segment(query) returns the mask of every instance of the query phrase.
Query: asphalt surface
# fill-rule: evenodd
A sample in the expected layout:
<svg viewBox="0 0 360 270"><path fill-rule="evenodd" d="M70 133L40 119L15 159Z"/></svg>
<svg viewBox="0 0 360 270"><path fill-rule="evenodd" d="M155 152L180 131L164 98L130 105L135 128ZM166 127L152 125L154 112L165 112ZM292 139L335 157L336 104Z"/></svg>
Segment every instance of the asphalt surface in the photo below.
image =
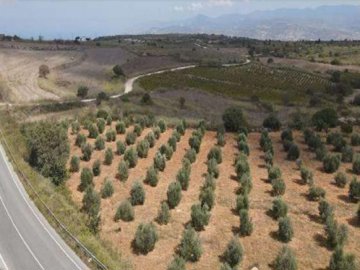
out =
<svg viewBox="0 0 360 270"><path fill-rule="evenodd" d="M11 270L81 270L88 268L63 240L49 224L28 196L16 174L15 174L11 165L8 161L2 146L0 146L0 269Z"/></svg>

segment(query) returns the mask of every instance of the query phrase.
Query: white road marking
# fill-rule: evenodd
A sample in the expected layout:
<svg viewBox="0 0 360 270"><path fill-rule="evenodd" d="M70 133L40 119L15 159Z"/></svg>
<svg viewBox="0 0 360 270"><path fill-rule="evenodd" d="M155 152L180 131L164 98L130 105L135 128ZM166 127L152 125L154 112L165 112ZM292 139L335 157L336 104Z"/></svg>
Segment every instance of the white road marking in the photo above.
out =
<svg viewBox="0 0 360 270"><path fill-rule="evenodd" d="M82 270L82 269L67 253L61 245L53 236L34 210L32 206L29 203L24 194L22 189L19 186L19 184L16 180L15 182L13 171L10 167L7 161L8 160L4 160L9 171L12 175L12 181L13 181L25 202L28 206L36 218L45 230L49 235L62 251L71 262L75 265L77 269ZM1 145L0 149L1 153L4 158L6 155L4 156L4 151Z"/></svg>
<svg viewBox="0 0 360 270"><path fill-rule="evenodd" d="M4 260L1 254L0 255L0 269L3 270L9 270L9 269Z"/></svg>

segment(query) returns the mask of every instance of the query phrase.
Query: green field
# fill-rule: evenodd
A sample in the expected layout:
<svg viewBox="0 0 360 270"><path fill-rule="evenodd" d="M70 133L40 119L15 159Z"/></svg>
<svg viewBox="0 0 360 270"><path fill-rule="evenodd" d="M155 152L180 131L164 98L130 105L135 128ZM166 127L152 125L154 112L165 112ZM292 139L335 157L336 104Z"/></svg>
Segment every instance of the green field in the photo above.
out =
<svg viewBox="0 0 360 270"><path fill-rule="evenodd" d="M282 104L285 102L297 104L302 104L308 101L309 97L308 93L323 93L330 86L330 82L326 77L291 68L279 68L267 67L257 63L253 63L244 66L226 67L217 68L211 67L198 67L191 69L151 76L142 78L139 82L140 86L146 90L169 89L199 89L243 100L253 100L268 101Z"/></svg>

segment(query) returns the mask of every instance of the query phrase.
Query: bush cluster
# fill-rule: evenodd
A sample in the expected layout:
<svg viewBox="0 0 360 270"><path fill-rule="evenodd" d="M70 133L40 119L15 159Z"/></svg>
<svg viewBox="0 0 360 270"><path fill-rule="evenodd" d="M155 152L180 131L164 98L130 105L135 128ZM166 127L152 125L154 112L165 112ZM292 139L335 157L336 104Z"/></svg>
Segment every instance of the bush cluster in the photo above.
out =
<svg viewBox="0 0 360 270"><path fill-rule="evenodd" d="M337 171L340 165L341 159L341 158L339 155L329 154L325 156L323 160L323 167L325 172L328 173L333 173Z"/></svg>
<svg viewBox="0 0 360 270"><path fill-rule="evenodd" d="M289 217L285 216L280 218L278 224L278 236L280 240L286 243L291 241L292 237L293 237L294 233L291 221Z"/></svg>
<svg viewBox="0 0 360 270"><path fill-rule="evenodd" d="M114 188L111 180L110 179L106 179L102 187L101 192L101 197L104 199L108 198L112 196L114 192Z"/></svg>
<svg viewBox="0 0 360 270"><path fill-rule="evenodd" d="M104 164L107 165L111 165L114 157L113 153L111 148L107 148L105 152Z"/></svg>
<svg viewBox="0 0 360 270"><path fill-rule="evenodd" d="M164 155L159 152L157 152L154 158L154 168L160 171L164 171L164 170L166 166L166 159Z"/></svg>
<svg viewBox="0 0 360 270"><path fill-rule="evenodd" d="M80 169L80 158L77 156L72 156L70 163L70 172L78 172Z"/></svg>
<svg viewBox="0 0 360 270"><path fill-rule="evenodd" d="M276 219L283 218L281 217L286 217L288 211L288 207L286 203L285 203L280 196L273 201L272 208L271 212L273 217Z"/></svg>
<svg viewBox="0 0 360 270"><path fill-rule="evenodd" d="M182 195L181 194L181 187L180 183L176 181L177 182L172 182L169 186L167 192L167 200L168 204L171 209L175 208L179 203L181 199Z"/></svg>
<svg viewBox="0 0 360 270"><path fill-rule="evenodd" d="M88 143L84 144L83 144L81 149L82 151L82 159L85 161L90 161L92 155L93 149L93 147Z"/></svg>
<svg viewBox="0 0 360 270"><path fill-rule="evenodd" d="M335 176L335 183L338 187L343 188L346 186L347 182L347 178L345 173L343 172L338 172Z"/></svg>
<svg viewBox="0 0 360 270"><path fill-rule="evenodd" d="M92 171L88 168L83 168L81 172L80 181L79 189L81 192L85 191L87 187L92 186L94 185L93 180L93 175Z"/></svg>
<svg viewBox="0 0 360 270"><path fill-rule="evenodd" d="M136 151L133 147L131 147L127 149L124 154L124 162L125 160L128 164L129 168L133 168L137 165L138 159L138 155Z"/></svg>
<svg viewBox="0 0 360 270"><path fill-rule="evenodd" d="M360 200L360 181L359 181L354 177L349 186L349 197L352 201L356 202Z"/></svg>
<svg viewBox="0 0 360 270"><path fill-rule="evenodd" d="M302 182L305 186L306 184L312 186L314 182L313 177L313 172L309 169L303 166L300 169Z"/></svg>
<svg viewBox="0 0 360 270"><path fill-rule="evenodd" d="M200 240L197 232L192 227L188 227L183 233L181 241L179 247L179 253L182 258L187 261L195 262L199 260L203 252Z"/></svg>
<svg viewBox="0 0 360 270"><path fill-rule="evenodd" d="M105 149L105 140L101 137L103 136L99 136L96 138L95 145L95 149L100 151L101 150Z"/></svg>
<svg viewBox="0 0 360 270"><path fill-rule="evenodd" d="M128 168L128 163L125 161L121 161L118 166L118 176L119 180L123 182L127 181L129 175Z"/></svg>
<svg viewBox="0 0 360 270"><path fill-rule="evenodd" d="M224 252L222 257L223 257L224 262L230 266L231 268L235 267L239 264L240 264L243 258L243 248L241 244L237 238L232 238L229 243L228 243L225 251Z"/></svg>
<svg viewBox="0 0 360 270"><path fill-rule="evenodd" d="M103 133L105 129L106 121L102 118L98 118L96 122L97 127L100 134L102 134Z"/></svg>
<svg viewBox="0 0 360 270"><path fill-rule="evenodd" d="M210 218L210 214L208 206L206 204L204 205L198 204L194 204L191 208L191 224L195 230L199 231L203 230L206 225L208 225L209 220Z"/></svg>
<svg viewBox="0 0 360 270"><path fill-rule="evenodd" d="M158 183L158 173L157 169L154 168L154 166L152 166L148 168L144 182L147 184L148 184L153 187L156 187Z"/></svg>
<svg viewBox="0 0 360 270"><path fill-rule="evenodd" d="M324 189L320 187L316 186L312 185L314 186L310 186L308 194L310 200L315 201L317 201L323 198L325 198L326 193Z"/></svg>
<svg viewBox="0 0 360 270"><path fill-rule="evenodd" d="M134 220L134 212L132 204L127 200L126 200L122 202L117 209L114 219L116 221L120 220L127 222Z"/></svg>
<svg viewBox="0 0 360 270"><path fill-rule="evenodd" d="M273 265L275 270L297 270L297 262L295 256L293 252L289 247L286 246L282 247L282 248L274 261Z"/></svg>
<svg viewBox="0 0 360 270"><path fill-rule="evenodd" d="M116 141L116 131L112 129L110 129L108 130L107 131L105 135L107 143L108 142L112 142Z"/></svg>
<svg viewBox="0 0 360 270"><path fill-rule="evenodd" d="M170 213L169 206L167 202L162 202L161 205L160 210L159 208L158 214L156 220L160 225L164 225L168 224L168 223L170 219Z"/></svg>
<svg viewBox="0 0 360 270"><path fill-rule="evenodd" d="M253 225L248 213L248 211L247 209L243 209L239 212L240 218L240 235L245 236L250 236L252 233L253 229Z"/></svg>
<svg viewBox="0 0 360 270"><path fill-rule="evenodd" d="M145 201L145 191L143 186L140 182L136 181L133 185L130 192L130 201L132 205L143 205Z"/></svg>
<svg viewBox="0 0 360 270"><path fill-rule="evenodd" d="M98 160L95 160L92 167L92 171L94 176L99 176L101 172L101 164L100 160L96 159Z"/></svg>
<svg viewBox="0 0 360 270"><path fill-rule="evenodd" d="M136 134L133 132L129 132L126 134L125 141L127 145L133 145L135 143L137 135L136 137Z"/></svg>
<svg viewBox="0 0 360 270"><path fill-rule="evenodd" d="M117 141L116 144L116 154L120 156L124 154L126 150L126 145L121 141Z"/></svg>
<svg viewBox="0 0 360 270"><path fill-rule="evenodd" d="M157 230L154 224L152 223L145 224L141 223L138 227L136 232L135 235L134 244L135 248L143 254L146 254L153 250L157 241L158 241L158 235Z"/></svg>

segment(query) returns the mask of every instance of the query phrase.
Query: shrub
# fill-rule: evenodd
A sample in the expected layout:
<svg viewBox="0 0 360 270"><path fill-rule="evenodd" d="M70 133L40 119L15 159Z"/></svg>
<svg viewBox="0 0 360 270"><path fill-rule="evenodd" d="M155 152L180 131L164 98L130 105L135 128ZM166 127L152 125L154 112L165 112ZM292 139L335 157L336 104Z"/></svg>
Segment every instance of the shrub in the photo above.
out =
<svg viewBox="0 0 360 270"><path fill-rule="evenodd" d="M164 225L168 224L168 223L170 219L170 213L169 206L167 202L162 202L161 205L160 210L159 208L158 214L156 220L160 225Z"/></svg>
<svg viewBox="0 0 360 270"><path fill-rule="evenodd" d="M247 194L241 195L241 194L237 196L236 201L235 210L237 213L241 213L239 212L244 209L248 210L249 208L249 201L248 196Z"/></svg>
<svg viewBox="0 0 360 270"><path fill-rule="evenodd" d="M279 253L276 258L273 264L275 270L297 270L297 264L296 259L292 251L289 247L285 246L284 246Z"/></svg>
<svg viewBox="0 0 360 270"><path fill-rule="evenodd" d="M323 167L325 172L328 173L333 173L337 171L340 165L340 159L339 155L335 155L329 154L328 155L324 157L323 162Z"/></svg>
<svg viewBox="0 0 360 270"><path fill-rule="evenodd" d="M77 96L81 98L85 98L87 96L89 88L85 86L79 86L77 90Z"/></svg>
<svg viewBox="0 0 360 270"><path fill-rule="evenodd" d="M238 147L239 151L243 153L248 156L250 154L250 150L248 145L247 142L241 141L238 143Z"/></svg>
<svg viewBox="0 0 360 270"><path fill-rule="evenodd" d="M92 167L92 171L94 176L99 176L101 172L101 164L100 160L96 159L98 160L95 160Z"/></svg>
<svg viewBox="0 0 360 270"><path fill-rule="evenodd" d="M135 124L134 127L133 131L136 135L137 137L141 136L143 130L141 126L139 124Z"/></svg>
<svg viewBox="0 0 360 270"><path fill-rule="evenodd" d="M82 155L83 153L82 159L85 161L90 161L93 150L92 146L88 143L82 145Z"/></svg>
<svg viewBox="0 0 360 270"><path fill-rule="evenodd" d="M225 146L226 142L224 133L220 132L218 132L217 135L217 145L222 147Z"/></svg>
<svg viewBox="0 0 360 270"><path fill-rule="evenodd" d="M325 227L325 231L327 240L327 243L329 247L334 248L338 246L341 247L344 245L347 240L348 234L348 230L346 226L345 225L341 225L339 226L337 222L334 218L333 216L329 216L326 221Z"/></svg>
<svg viewBox="0 0 360 270"><path fill-rule="evenodd" d="M207 156L207 157L208 160L215 159L219 165L220 164L222 163L222 155L221 148L217 147L212 147Z"/></svg>
<svg viewBox="0 0 360 270"><path fill-rule="evenodd" d="M154 127L152 131L153 131L155 138L158 139L160 138L161 132L159 127Z"/></svg>
<svg viewBox="0 0 360 270"><path fill-rule="evenodd" d="M86 136L83 134L78 134L75 141L75 145L79 147L83 147L81 146L86 143Z"/></svg>
<svg viewBox="0 0 360 270"><path fill-rule="evenodd" d="M138 159L138 155L136 151L133 147L131 147L125 151L124 156L124 161L128 162L129 168L134 168L137 164Z"/></svg>
<svg viewBox="0 0 360 270"><path fill-rule="evenodd" d="M139 157L142 158L146 158L148 154L148 152L150 148L149 142L147 140L144 140L140 141L137 145L137 152Z"/></svg>
<svg viewBox="0 0 360 270"><path fill-rule="evenodd" d="M324 189L320 187L315 186L311 186L309 189L309 194L308 192L309 199L313 201L317 201L321 199L321 198L325 198L326 193Z"/></svg>
<svg viewBox="0 0 360 270"><path fill-rule="evenodd" d="M100 217L99 213L100 209L100 197L98 193L94 190L92 186L88 186L90 187L87 187L85 193L83 197L82 204L83 202L82 211L83 211L87 214L89 219L87 225L90 229L92 231L95 233L99 230L98 229L100 222Z"/></svg>
<svg viewBox="0 0 360 270"><path fill-rule="evenodd" d="M346 174L342 172L338 172L335 176L335 182L338 187L343 188L346 186L347 180Z"/></svg>
<svg viewBox="0 0 360 270"><path fill-rule="evenodd" d="M179 203L181 199L182 195L181 194L181 186L179 182L172 182L169 186L167 192L167 200L168 204L171 209L175 208Z"/></svg>
<svg viewBox="0 0 360 270"><path fill-rule="evenodd" d="M48 74L50 73L50 70L48 66L44 64L42 65L40 65L39 70L39 76L40 78L44 78L46 79Z"/></svg>
<svg viewBox="0 0 360 270"><path fill-rule="evenodd" d="M352 135L351 138L351 142L352 146L359 146L360 144L360 134L356 133Z"/></svg>
<svg viewBox="0 0 360 270"><path fill-rule="evenodd" d="M112 183L111 180L107 179L106 179L101 190L101 197L104 199L108 198L112 196L114 192L114 188Z"/></svg>
<svg viewBox="0 0 360 270"><path fill-rule="evenodd" d="M354 177L350 184L349 189L349 196L350 200L355 201L355 202L360 200L360 181L359 181Z"/></svg>
<svg viewBox="0 0 360 270"><path fill-rule="evenodd" d="M271 185L272 183L272 194L275 196L283 195L284 194L286 189L286 185L282 178L278 178L273 180L272 179Z"/></svg>
<svg viewBox="0 0 360 270"><path fill-rule="evenodd" d="M329 270L356 270L357 266L355 260L355 256L352 254L344 254L343 248L341 247L337 247L331 257L329 265Z"/></svg>
<svg viewBox="0 0 360 270"><path fill-rule="evenodd" d="M135 248L143 254L146 254L153 250L157 241L158 241L158 234L155 225L151 223L145 224L141 223L138 227L135 235L134 244Z"/></svg>
<svg viewBox="0 0 360 270"><path fill-rule="evenodd" d="M160 171L164 171L165 167L166 167L166 163L165 156L163 155L159 152L157 152L154 158L154 168L159 170Z"/></svg>
<svg viewBox="0 0 360 270"><path fill-rule="evenodd" d="M207 171L208 173L213 175L216 179L219 177L219 170L217 161L214 158L210 159L207 163L208 167Z"/></svg>
<svg viewBox="0 0 360 270"><path fill-rule="evenodd" d="M83 168L81 173L80 180L79 190L82 192L85 191L87 187L92 186L94 185L93 180L93 174L89 168Z"/></svg>
<svg viewBox="0 0 360 270"><path fill-rule="evenodd" d="M268 173L268 180L271 182L276 179L277 179L281 178L282 174L280 168L276 166L273 166L269 168Z"/></svg>
<svg viewBox="0 0 360 270"><path fill-rule="evenodd" d="M133 207L129 201L127 200L126 200L122 202L117 209L114 219L116 221L120 220L127 222L134 220L134 212Z"/></svg>
<svg viewBox="0 0 360 270"><path fill-rule="evenodd" d="M313 151L319 147L323 144L319 135L314 135L309 138L307 143L310 150Z"/></svg>
<svg viewBox="0 0 360 270"><path fill-rule="evenodd" d="M300 156L300 152L299 147L295 144L293 143L290 147L287 155L287 159L293 161L297 160Z"/></svg>
<svg viewBox="0 0 360 270"><path fill-rule="evenodd" d="M160 127L160 132L163 133L166 131L167 127L167 126L164 120L159 120L158 125L159 129Z"/></svg>
<svg viewBox="0 0 360 270"><path fill-rule="evenodd" d="M284 130L281 134L281 140L283 141L288 140L286 141L291 141L292 143L293 139L293 134L291 129L288 129Z"/></svg>
<svg viewBox="0 0 360 270"><path fill-rule="evenodd" d="M98 131L101 135L104 131L106 123L104 119L103 118L99 118L96 123L98 130Z"/></svg>
<svg viewBox="0 0 360 270"><path fill-rule="evenodd" d="M269 137L269 133L265 130L264 129L261 133L261 135L259 143L260 147L263 149L266 143L270 142L271 144L271 139Z"/></svg>
<svg viewBox="0 0 360 270"><path fill-rule="evenodd" d="M321 130L325 128L332 128L336 127L338 119L337 113L334 109L330 108L325 108L327 109L323 109L315 113L312 117L312 122L315 127L319 130Z"/></svg>
<svg viewBox="0 0 360 270"><path fill-rule="evenodd" d="M175 256L167 268L167 270L186 270L185 263L186 263L185 261L182 257L176 256Z"/></svg>
<svg viewBox="0 0 360 270"><path fill-rule="evenodd" d="M276 131L280 130L281 126L281 122L279 120L275 115L271 114L270 116L266 118L263 122L263 127L271 130Z"/></svg>
<svg viewBox="0 0 360 270"><path fill-rule="evenodd" d="M78 172L80 169L80 160L78 156L74 156L71 158L70 165L70 172Z"/></svg>
<svg viewBox="0 0 360 270"><path fill-rule="evenodd" d="M289 217L286 216L279 219L278 228L278 235L280 240L287 243L287 242L291 241L292 238L294 233L291 221Z"/></svg>
<svg viewBox="0 0 360 270"><path fill-rule="evenodd" d="M97 150L101 150L105 149L105 143L104 139L100 136L99 135L96 139L95 144L95 149Z"/></svg>
<svg viewBox="0 0 360 270"><path fill-rule="evenodd" d="M240 235L245 236L250 236L252 233L253 229L253 225L249 217L248 210L244 209L242 209L239 214L240 216Z"/></svg>
<svg viewBox="0 0 360 270"><path fill-rule="evenodd" d="M272 167L273 165L273 154L269 151L267 151L264 156L265 163L269 166Z"/></svg>
<svg viewBox="0 0 360 270"><path fill-rule="evenodd" d="M251 191L252 187L252 180L250 175L246 174L244 174L240 179L239 181L241 185L241 193L243 194L247 194Z"/></svg>
<svg viewBox="0 0 360 270"><path fill-rule="evenodd" d="M111 148L107 148L105 152L105 155L104 164L109 165L111 165L114 157L113 153Z"/></svg>
<svg viewBox="0 0 360 270"><path fill-rule="evenodd" d="M286 216L288 211L288 207L286 203L285 203L280 196L273 201L272 208L271 213L272 211L272 216L276 219L278 219Z"/></svg>
<svg viewBox="0 0 360 270"><path fill-rule="evenodd" d="M229 266L234 267L239 264L240 264L243 258L243 248L238 239L236 238L232 238L229 243L228 243L225 251L223 254L223 259Z"/></svg>
<svg viewBox="0 0 360 270"><path fill-rule="evenodd" d="M326 155L327 157L328 152L325 146L326 145L321 144L321 146L317 147L315 150L315 155L317 160L319 161L323 161L325 157Z"/></svg>
<svg viewBox="0 0 360 270"><path fill-rule="evenodd" d="M341 124L341 130L343 133L350 134L353 132L353 125L350 123L345 123Z"/></svg>
<svg viewBox="0 0 360 270"><path fill-rule="evenodd" d="M185 126L181 123L182 124L178 124L176 127L176 132L180 135L182 136L185 135Z"/></svg>
<svg viewBox="0 0 360 270"><path fill-rule="evenodd" d="M313 185L314 182L313 177L313 172L309 169L305 167L302 166L300 170L301 174L301 177L303 184Z"/></svg>
<svg viewBox="0 0 360 270"><path fill-rule="evenodd" d="M241 155L238 159L235 164L235 171L237 175L237 179L240 180L242 176L246 174L250 174L250 168L246 158L246 156Z"/></svg>
<svg viewBox="0 0 360 270"><path fill-rule="evenodd" d="M184 158L188 159L191 163L194 163L196 160L196 152L195 150L191 148L190 150L189 148L185 154Z"/></svg>
<svg viewBox="0 0 360 270"><path fill-rule="evenodd" d="M233 106L226 109L223 114L222 117L225 129L230 132L239 132L242 128L247 126L246 120L240 107Z"/></svg>
<svg viewBox="0 0 360 270"><path fill-rule="evenodd" d="M117 141L116 144L116 151L117 155L121 156L122 155L125 153L126 149L126 145L121 141Z"/></svg>
<svg viewBox="0 0 360 270"><path fill-rule="evenodd" d="M288 140L284 140L283 143L283 148L285 152L287 152L291 149L290 148L293 144L293 142Z"/></svg>
<svg viewBox="0 0 360 270"><path fill-rule="evenodd" d="M172 147L168 144L167 143L165 150L165 156L167 160L171 160L172 157L174 152Z"/></svg>
<svg viewBox="0 0 360 270"><path fill-rule="evenodd" d="M89 138L93 138L94 139L98 137L99 133L97 126L95 124L91 124L93 125L90 125L88 129L89 133Z"/></svg>
<svg viewBox="0 0 360 270"><path fill-rule="evenodd" d="M202 249L200 240L198 235L195 230L191 227L185 229L179 246L179 255L187 261L195 262L199 260L202 254Z"/></svg>
<svg viewBox="0 0 360 270"><path fill-rule="evenodd" d="M126 126L124 122L122 121L118 121L115 126L115 127L117 134L125 134L126 132Z"/></svg>
<svg viewBox="0 0 360 270"><path fill-rule="evenodd" d="M156 169L152 166L148 168L144 182L148 184L153 187L156 187L158 182L158 173Z"/></svg>
<svg viewBox="0 0 360 270"><path fill-rule="evenodd" d="M115 65L112 70L115 76L119 77L121 76L125 76L125 75L120 65Z"/></svg>
<svg viewBox="0 0 360 270"><path fill-rule="evenodd" d="M102 109L99 109L96 114L96 115L97 118L101 118L105 120L108 116L109 115L107 111Z"/></svg>
<svg viewBox="0 0 360 270"><path fill-rule="evenodd" d="M187 190L189 185L190 176L190 172L187 168L183 167L181 167L176 176L176 179L180 184L182 188L182 190Z"/></svg>
<svg viewBox="0 0 360 270"><path fill-rule="evenodd" d="M346 147L347 144L345 139L341 137L338 138L337 137L333 143L334 149L336 152L340 152L342 151L344 147Z"/></svg>
<svg viewBox="0 0 360 270"><path fill-rule="evenodd" d="M326 143L329 144L334 145L335 141L342 141L342 135L338 132L332 132L328 134L326 139Z"/></svg>
<svg viewBox="0 0 360 270"><path fill-rule="evenodd" d="M80 125L78 121L73 121L71 124L72 134L78 134L80 130L81 126L80 128Z"/></svg>
<svg viewBox="0 0 360 270"><path fill-rule="evenodd" d="M332 206L326 201L327 200L321 199L319 203L318 209L320 218L321 218L322 222L324 222L331 216L333 216L333 210Z"/></svg>
<svg viewBox="0 0 360 270"><path fill-rule="evenodd" d="M360 155L358 154L356 155L355 155L352 168L353 172L358 175L360 174Z"/></svg>
<svg viewBox="0 0 360 270"><path fill-rule="evenodd" d="M213 188L209 186L203 186L201 189L199 196L199 199L202 206L207 205L209 208L210 211L213 207L215 203L215 196Z"/></svg>
<svg viewBox="0 0 360 270"><path fill-rule="evenodd" d="M134 205L143 205L145 200L145 191L143 186L140 182L136 181L133 185L130 192L131 200L131 204Z"/></svg>
<svg viewBox="0 0 360 270"><path fill-rule="evenodd" d="M135 143L137 135L136 137L136 134L133 132L129 132L126 134L125 141L127 145L133 145Z"/></svg>
<svg viewBox="0 0 360 270"><path fill-rule="evenodd" d="M196 204L191 207L191 223L195 230L199 231L204 229L205 226L207 226L210 218L210 215L208 206L206 205L201 206L201 204Z"/></svg>
<svg viewBox="0 0 360 270"><path fill-rule="evenodd" d="M155 146L155 141L156 141L154 133L152 131L148 133L145 138L149 144L149 147L152 148Z"/></svg>
<svg viewBox="0 0 360 270"><path fill-rule="evenodd" d="M106 124L110 126L111 125L113 120L110 114L109 114L107 118L106 119Z"/></svg>
<svg viewBox="0 0 360 270"><path fill-rule="evenodd" d="M190 147L196 151L196 153L199 153L200 149L201 141L198 136L193 136L189 139L189 143Z"/></svg>
<svg viewBox="0 0 360 270"><path fill-rule="evenodd" d="M129 174L128 173L128 163L124 161L122 161L119 163L118 170L118 177L120 181L125 182L128 178Z"/></svg>

